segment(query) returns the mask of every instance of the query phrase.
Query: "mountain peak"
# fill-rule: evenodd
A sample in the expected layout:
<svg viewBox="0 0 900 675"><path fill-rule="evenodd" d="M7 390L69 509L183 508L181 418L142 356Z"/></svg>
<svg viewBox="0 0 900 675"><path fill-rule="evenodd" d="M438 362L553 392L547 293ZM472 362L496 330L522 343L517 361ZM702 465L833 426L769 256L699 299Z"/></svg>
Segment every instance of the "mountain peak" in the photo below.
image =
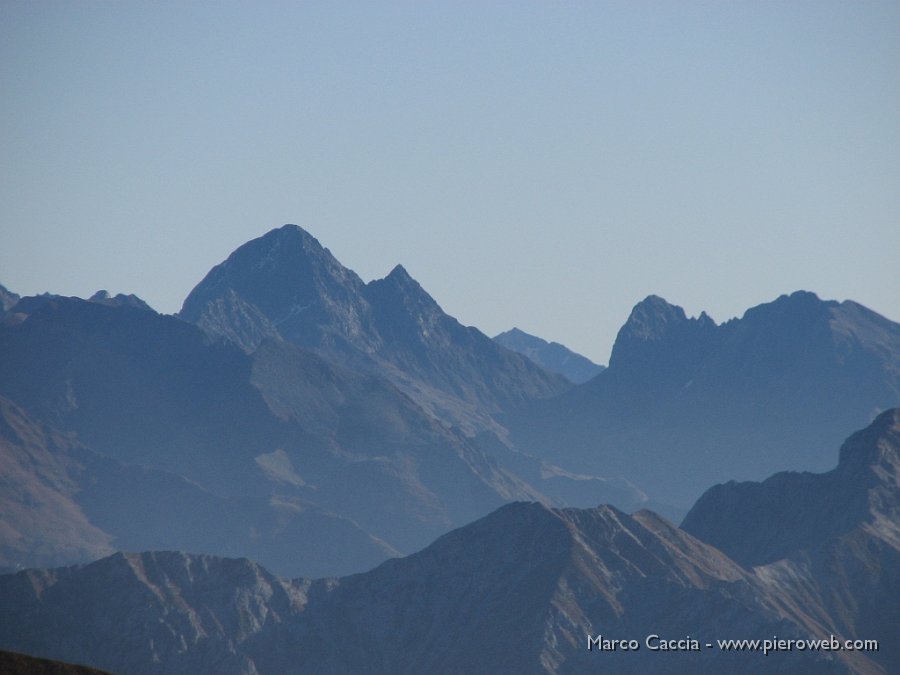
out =
<svg viewBox="0 0 900 675"><path fill-rule="evenodd" d="M401 307L405 308L404 313L410 313L407 319L411 316L417 317L416 321L421 322L425 316L430 317L427 321L432 322L443 316L444 312L437 303L419 283L410 276L403 265L396 265L384 279L377 279L368 283L365 289L366 297L373 306L384 310L390 307L397 311ZM406 320L397 314L392 320L401 321Z"/></svg>
<svg viewBox="0 0 900 675"><path fill-rule="evenodd" d="M822 300L813 292L799 290L789 294L784 294L770 302L755 306L746 311L743 318L753 321L780 320L787 318L793 323L805 323L823 315L830 308L839 305L835 300L826 301Z"/></svg>
<svg viewBox="0 0 900 675"><path fill-rule="evenodd" d="M694 343L699 339L701 353L717 327L716 323L704 312L697 318L688 318L683 308L672 304L657 295L650 295L636 305L618 334L611 354L610 365L620 367L626 365L650 372L660 368L668 368L667 362L684 361L687 355L691 363L695 362L697 355ZM680 354L685 348L692 354Z"/></svg>
<svg viewBox="0 0 900 675"><path fill-rule="evenodd" d="M585 357L556 342L549 342L539 337L527 333L517 328L513 328L494 337L494 342L508 349L520 353L545 369L562 375L572 382L578 384L586 382L601 372L605 368L594 363Z"/></svg>
<svg viewBox="0 0 900 675"><path fill-rule="evenodd" d="M664 299L655 295L649 295L634 307L622 330L627 331L629 335L635 338L646 340L656 339L662 336L672 324L683 322L687 320L684 310L679 306L670 304Z"/></svg>
<svg viewBox="0 0 900 675"><path fill-rule="evenodd" d="M214 267L186 298L180 314L184 320L202 324L207 313L237 313L244 317L259 313L285 338L303 346L316 346L323 342L357 340L364 351L371 347L366 343L364 325L367 320L367 312L359 296L363 285L358 276L344 266L308 232L296 225L287 224L239 247L222 263ZM218 307L230 298L239 298L241 311ZM261 334L271 332L267 327L257 326L254 332Z"/></svg>
<svg viewBox="0 0 900 675"><path fill-rule="evenodd" d="M323 246L314 236L300 226L292 224L287 224L281 227L271 230L261 237L251 241L239 248L226 260L226 264L240 252L248 247L257 255L263 255L264 259L259 263L285 262L290 263L294 262L294 256L302 255L334 260L329 250Z"/></svg>
<svg viewBox="0 0 900 675"><path fill-rule="evenodd" d="M389 277L405 279L413 279L406 270L406 268L402 265L398 264L394 266L394 268L388 276Z"/></svg>
<svg viewBox="0 0 900 675"><path fill-rule="evenodd" d="M278 228L275 228L265 235L263 235L263 238L271 236L283 240L289 240L294 239L311 243L321 248L319 241L309 232L300 226L295 224L286 224Z"/></svg>
<svg viewBox="0 0 900 675"><path fill-rule="evenodd" d="M125 306L150 311L154 311L143 299L133 294L124 294L120 293L113 296L106 290L99 290L87 300L93 303L106 305L112 307L121 307Z"/></svg>
<svg viewBox="0 0 900 675"><path fill-rule="evenodd" d="M411 283L418 284L409 274L402 264L397 264L385 278L393 281L397 283Z"/></svg>
<svg viewBox="0 0 900 675"><path fill-rule="evenodd" d="M838 468L842 470L852 470L856 468L890 468L900 482L900 408L895 408L879 414L870 426L850 436L840 448Z"/></svg>

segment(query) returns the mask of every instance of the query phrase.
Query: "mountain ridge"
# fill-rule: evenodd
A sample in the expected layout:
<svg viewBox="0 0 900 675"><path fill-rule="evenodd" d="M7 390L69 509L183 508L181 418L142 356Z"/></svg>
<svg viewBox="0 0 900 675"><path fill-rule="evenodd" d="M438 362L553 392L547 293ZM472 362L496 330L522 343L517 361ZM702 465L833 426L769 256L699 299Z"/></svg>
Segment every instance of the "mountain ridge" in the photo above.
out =
<svg viewBox="0 0 900 675"><path fill-rule="evenodd" d="M539 365L546 369L560 374L575 384L582 384L603 371L605 367L594 363L585 357L556 342L549 342L514 327L508 331L496 335L492 339L503 346L526 356Z"/></svg>
<svg viewBox="0 0 900 675"><path fill-rule="evenodd" d="M546 371L520 355L501 348L475 328L465 327L448 315L400 264L384 278L365 283L352 271L342 265L312 235L296 225L285 225L239 247L222 263L214 267L187 297L178 316L234 341L247 351L253 351L263 338L277 336L336 361L382 374L431 414L472 434L487 429L506 435L491 416L508 407L563 391L570 386L564 378Z"/></svg>
<svg viewBox="0 0 900 675"><path fill-rule="evenodd" d="M53 570L31 570L0 577L0 641L11 648L138 673L197 671L213 661L222 673L355 672L581 673L585 672L742 673L836 673L885 674L900 666L900 611L891 590L900 582L900 540L886 530L857 526L842 532L827 532L784 558L750 568L649 510L629 516L609 505L588 509L554 509L541 504L516 502L444 535L416 554L384 562L369 572L336 579L278 579L253 562L171 552L116 554L91 565ZM900 409L886 412L872 426L847 440L850 470L846 478L860 490L873 483L896 501L900 493ZM775 650L768 652L716 648L719 639L830 640L846 639L878 639L878 651ZM638 641L632 650L587 647L589 637ZM882 498L870 506L897 529L899 513ZM63 627L73 638L85 629L91 638L55 641L45 626ZM147 608L143 619L109 617L138 604ZM650 647L670 638L683 648L662 653ZM83 592L103 587L101 601L86 602ZM781 484L782 500L790 498L792 486ZM73 606L85 607L73 625ZM109 580L116 580L116 594L108 593Z"/></svg>
<svg viewBox="0 0 900 675"><path fill-rule="evenodd" d="M527 405L503 418L513 443L522 450L567 468L575 467L631 480L657 499L687 506L709 485L731 479L758 480L778 471L797 469L823 471L834 465L834 448L855 429L868 424L878 412L900 404L900 325L851 301L822 301L809 292L797 292L747 310L744 316L718 325L708 317L688 318L681 309L654 296L637 304L618 335L608 369L592 380L550 400Z"/></svg>

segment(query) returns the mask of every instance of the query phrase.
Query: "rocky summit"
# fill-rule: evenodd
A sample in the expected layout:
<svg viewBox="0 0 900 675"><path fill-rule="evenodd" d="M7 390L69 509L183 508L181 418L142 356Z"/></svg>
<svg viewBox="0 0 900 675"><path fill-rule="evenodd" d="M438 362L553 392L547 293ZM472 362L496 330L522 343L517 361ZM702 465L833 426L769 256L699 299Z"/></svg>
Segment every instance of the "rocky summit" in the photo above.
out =
<svg viewBox="0 0 900 675"><path fill-rule="evenodd" d="M516 446L562 466L630 480L660 501L687 507L712 484L729 480L759 480L781 470L825 470L834 465L838 444L856 429L869 423L879 412L900 405L900 325L852 301L823 301L810 292L797 292L747 310L741 318L717 324L705 314L688 318L683 310L654 295L637 304L617 336L608 368L590 381L548 401L530 403L504 418Z"/></svg>
<svg viewBox="0 0 900 675"><path fill-rule="evenodd" d="M227 260L213 268L188 296L179 315L212 334L222 336L250 352L266 339L282 339L317 352L326 358L384 376L434 416L473 432L499 428L491 415L529 400L556 395L570 386L562 376L547 371L528 359L497 344L475 328L466 327L445 313L430 295L399 265L384 278L366 283L342 264L308 232L294 225L286 225L238 248Z"/></svg>

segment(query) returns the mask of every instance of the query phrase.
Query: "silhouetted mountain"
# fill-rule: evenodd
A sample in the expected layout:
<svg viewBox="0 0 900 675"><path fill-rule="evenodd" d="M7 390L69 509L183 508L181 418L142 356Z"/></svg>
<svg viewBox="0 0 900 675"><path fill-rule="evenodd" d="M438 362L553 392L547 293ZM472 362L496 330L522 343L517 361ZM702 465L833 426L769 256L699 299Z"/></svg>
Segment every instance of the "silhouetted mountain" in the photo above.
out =
<svg viewBox="0 0 900 675"><path fill-rule="evenodd" d="M227 555L253 555L281 572L319 574L361 570L394 553L415 550L454 526L475 519L511 499L543 499L537 491L500 466L471 441L428 416L409 399L379 377L344 370L305 350L283 342L266 342L250 356L227 344L211 341L201 330L180 320L129 306L111 306L69 298L49 297L20 300L16 320L0 325L0 394L16 402L45 427L73 433L105 463L78 457L73 476L62 471L57 487L104 536L117 548L181 548ZM88 553L46 540L45 552L75 563ZM38 446L44 461L52 465L66 447ZM21 557L6 564L41 564L33 551L20 551ZM28 453L27 444L13 443L9 452ZM27 529L26 520L11 525Z"/></svg>
<svg viewBox="0 0 900 675"><path fill-rule="evenodd" d="M472 432L484 429L502 431L490 417L495 413L528 400L557 394L569 387L565 379L544 370L527 359L497 345L475 328L465 327L443 312L434 300L399 265L385 278L365 285L355 273L343 266L314 238L296 225L287 225L239 247L226 261L212 269L185 300L180 316L211 333L225 337L250 352L265 338L275 336L312 350L336 362L385 376L431 414Z"/></svg>
<svg viewBox="0 0 900 675"><path fill-rule="evenodd" d="M118 294L111 296L107 290L99 290L94 295L89 298L89 301L110 306L129 306L135 308L153 311L151 307L143 300L134 294Z"/></svg>
<svg viewBox="0 0 900 675"><path fill-rule="evenodd" d="M680 309L653 295L637 305L616 339L608 369L587 383L555 399L526 407L506 420L517 447L565 467L631 479L655 499L685 506L710 484L730 479L760 479L778 470L797 469L824 470L834 463L834 447L854 429L869 423L878 412L900 404L900 326L854 302L821 301L812 293L798 292L748 310L743 317L717 326L705 313L693 320Z"/></svg>
<svg viewBox="0 0 900 675"><path fill-rule="evenodd" d="M548 342L540 338L524 332L517 327L493 337L494 341L504 347L524 355L545 369L562 375L572 382L578 384L582 384L603 371L605 367L594 363L585 357L570 350L566 347L556 342Z"/></svg>
<svg viewBox="0 0 900 675"><path fill-rule="evenodd" d="M222 263L213 268L186 298L180 313L182 318L218 333L228 315L210 316L210 305L224 298L237 298L254 307L269 321L286 340L307 348L322 348L339 352L373 354L379 346L379 339L372 329L371 311L362 297L364 284L356 274L342 265L306 231L294 225L285 225L241 246Z"/></svg>
<svg viewBox="0 0 900 675"><path fill-rule="evenodd" d="M897 499L900 489L900 411L894 409L844 444L839 469L847 494L869 494L868 518L850 527L819 528L786 558L749 569L648 510L629 516L611 507L557 510L536 504L514 503L444 536L417 554L386 562L370 572L340 579L282 581L251 562L172 553L119 554L83 567L28 571L0 577L0 643L8 648L135 673L214 671L224 673L582 673L586 672L661 673L891 673L900 668L900 544ZM759 494L759 515L796 532L805 524L793 518L792 479L774 480ZM845 640L879 640L878 651L819 649L723 649L718 640L826 640L843 646ZM727 541L736 540L745 521L742 513L727 527L729 509L718 513L705 497L690 516L701 526L706 512ZM588 638L638 640L637 650L588 648ZM651 634L682 642L680 651L653 651ZM786 508L775 513L762 497ZM734 486L716 489L724 499Z"/></svg>

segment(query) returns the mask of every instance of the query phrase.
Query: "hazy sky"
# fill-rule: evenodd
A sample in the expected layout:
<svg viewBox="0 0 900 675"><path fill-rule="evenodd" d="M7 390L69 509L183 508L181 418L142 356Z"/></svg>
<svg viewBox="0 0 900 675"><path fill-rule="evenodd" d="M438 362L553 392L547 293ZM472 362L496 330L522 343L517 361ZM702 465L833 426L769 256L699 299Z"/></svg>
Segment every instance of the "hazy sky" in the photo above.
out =
<svg viewBox="0 0 900 675"><path fill-rule="evenodd" d="M160 311L175 312L191 288L238 245L286 222L301 224L366 281L384 276L399 261L449 313L491 335L514 326L567 345L605 364L617 330L637 301L654 292L696 314L705 309L719 322L800 287L834 299L853 298L897 321L900 312L900 2L449 2L23 2L4 0L0 4L0 282L21 295L46 291L85 296L100 288L139 295Z"/></svg>

